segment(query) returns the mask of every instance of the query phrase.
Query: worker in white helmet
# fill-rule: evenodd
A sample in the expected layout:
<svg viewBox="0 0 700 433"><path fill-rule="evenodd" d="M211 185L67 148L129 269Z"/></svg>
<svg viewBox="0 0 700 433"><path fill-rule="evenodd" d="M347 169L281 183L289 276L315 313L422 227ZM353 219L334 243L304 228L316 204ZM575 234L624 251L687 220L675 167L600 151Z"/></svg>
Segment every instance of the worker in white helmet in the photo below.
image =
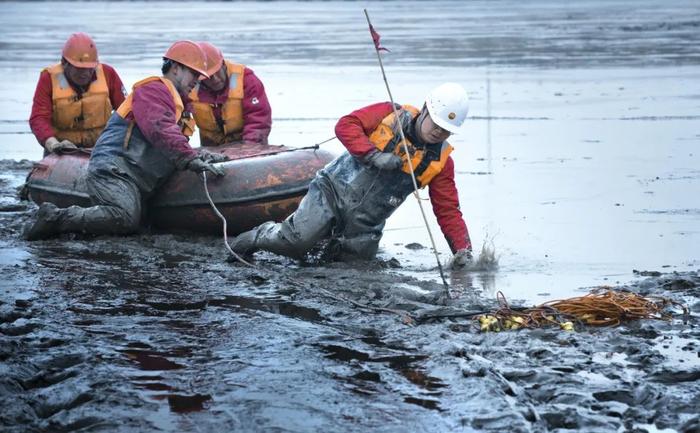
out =
<svg viewBox="0 0 700 433"><path fill-rule="evenodd" d="M459 131L468 114L468 97L461 85L453 83L444 83L430 92L421 110L409 105L397 106L398 122L390 102L374 104L355 111L341 118L335 128L336 136L348 150L318 173L296 212L281 223L267 222L237 237L231 247L240 254L250 254L259 250L265 250L295 258L302 258L321 241L329 240L327 252L335 259L372 259L376 254L386 220L414 189L411 173L398 128L402 128L407 141L416 183L419 188L429 187L429 194L437 221L454 255L451 262L453 267L465 266L472 259L472 247L467 227L460 210L457 190L454 179L454 163L450 155L454 148L446 141L450 135Z"/></svg>

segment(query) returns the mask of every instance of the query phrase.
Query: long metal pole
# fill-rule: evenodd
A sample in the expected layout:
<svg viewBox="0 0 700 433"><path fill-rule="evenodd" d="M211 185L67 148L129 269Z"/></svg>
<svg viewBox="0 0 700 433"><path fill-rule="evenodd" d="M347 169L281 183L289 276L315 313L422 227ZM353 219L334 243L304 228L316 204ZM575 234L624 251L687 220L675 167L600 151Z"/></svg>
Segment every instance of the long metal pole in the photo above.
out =
<svg viewBox="0 0 700 433"><path fill-rule="evenodd" d="M430 229L424 209L422 205L422 199L420 198L418 186L414 174L414 169L405 136L397 110L394 101L383 65L380 53L376 43L375 49L385 85L392 105L394 116L399 126L399 130L401 137L401 143L406 156L414 189L413 193L418 203L432 246L433 251L436 259L440 275L448 296L449 296L449 286L446 280L432 233ZM365 8L364 11L369 27L372 28L370 19L367 11Z"/></svg>

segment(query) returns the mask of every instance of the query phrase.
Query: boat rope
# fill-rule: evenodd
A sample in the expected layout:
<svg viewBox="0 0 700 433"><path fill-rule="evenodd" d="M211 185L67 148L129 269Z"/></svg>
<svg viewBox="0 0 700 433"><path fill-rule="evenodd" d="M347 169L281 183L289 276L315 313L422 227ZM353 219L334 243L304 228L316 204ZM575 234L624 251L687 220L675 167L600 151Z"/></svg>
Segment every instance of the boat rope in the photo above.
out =
<svg viewBox="0 0 700 433"><path fill-rule="evenodd" d="M208 190L206 171L201 171L205 194L213 210L218 217L222 220L223 224L223 239L226 247L229 252L235 259L244 264L252 268L256 268L256 266L247 261L235 252L231 248L228 241L227 230L227 221L223 214L219 210L216 206L212 199Z"/></svg>
<svg viewBox="0 0 700 433"><path fill-rule="evenodd" d="M337 138L337 136L333 135L335 136L331 137L312 146L310 147L318 149L320 146L321 145L326 143L332 141L332 140Z"/></svg>
<svg viewBox="0 0 700 433"><path fill-rule="evenodd" d="M398 127L401 137L401 143L406 156L414 189L413 194L416 199L430 239L432 247L437 263L439 272L448 298L451 297L449 286L445 277L441 262L440 261L436 245L425 214L415 177L414 169L404 132L402 127ZM378 40L372 45L374 45L383 78L393 109L395 119L400 119L387 79L380 53L380 49ZM367 10L365 8L364 11L373 41L374 41L374 33Z"/></svg>
<svg viewBox="0 0 700 433"><path fill-rule="evenodd" d="M583 296L546 302L538 306L530 308L516 308L510 306L502 292L497 293L499 308L491 312L473 317L479 323L481 332L539 328L557 326L566 331L574 331L576 326L617 326L628 321L644 319L671 320L673 316L672 307L682 310L684 318L689 316L689 309L684 305L668 298L657 296L643 296L626 290L614 290L606 286L602 286Z"/></svg>

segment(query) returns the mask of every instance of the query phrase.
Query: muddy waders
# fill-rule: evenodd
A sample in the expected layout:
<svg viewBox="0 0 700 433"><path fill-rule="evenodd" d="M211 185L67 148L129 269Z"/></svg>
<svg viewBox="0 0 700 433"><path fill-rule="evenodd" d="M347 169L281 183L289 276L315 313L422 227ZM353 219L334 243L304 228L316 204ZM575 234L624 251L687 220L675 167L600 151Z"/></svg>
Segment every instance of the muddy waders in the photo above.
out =
<svg viewBox="0 0 700 433"><path fill-rule="evenodd" d="M40 208L35 223L27 228L24 234L26 240L39 240L70 232L76 233L109 234L127 234L137 231L141 218L141 195L136 184L115 166L111 171L100 171L89 172L86 178L86 183L92 202L94 206L85 208L76 206L61 209L50 203L43 203Z"/></svg>
<svg viewBox="0 0 700 433"><path fill-rule="evenodd" d="M233 250L241 254L250 254L261 249L289 257L300 259L322 240L329 239L328 252L331 259L348 260L352 259L371 260L376 254L386 220L414 189L409 175L397 170L381 170L362 162L348 153L344 153L319 172L309 186L308 193L302 200L297 210L282 223L268 222L238 236L231 245Z"/></svg>
<svg viewBox="0 0 700 433"><path fill-rule="evenodd" d="M114 113L93 149L86 178L86 184L93 206L85 208L77 206L61 209L49 204L42 204L34 223L26 227L23 234L26 240L39 240L65 233L116 234L127 234L137 232L141 221L142 202L176 170L190 161L173 161L172 156L152 146L144 137L137 125L130 123Z"/></svg>

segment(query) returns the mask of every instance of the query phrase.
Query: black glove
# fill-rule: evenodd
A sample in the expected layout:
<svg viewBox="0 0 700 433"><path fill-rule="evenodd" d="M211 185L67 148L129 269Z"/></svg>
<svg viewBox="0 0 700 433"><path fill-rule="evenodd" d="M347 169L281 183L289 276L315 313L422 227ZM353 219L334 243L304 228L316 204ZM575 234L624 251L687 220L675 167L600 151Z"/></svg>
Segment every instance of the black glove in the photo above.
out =
<svg viewBox="0 0 700 433"><path fill-rule="evenodd" d="M212 163L204 161L200 156L191 160L186 167L189 170L199 173L199 172L208 171L213 174L217 176L224 176L225 174L224 170L220 167L212 164Z"/></svg>
<svg viewBox="0 0 700 433"><path fill-rule="evenodd" d="M200 148L198 151L198 157L202 159L203 161L213 163L228 161L229 157L223 154L211 152L205 149Z"/></svg>
<svg viewBox="0 0 700 433"><path fill-rule="evenodd" d="M397 169L402 166L403 162L400 157L392 153L387 153L376 151L366 157L366 161L370 164L381 170L393 170Z"/></svg>

